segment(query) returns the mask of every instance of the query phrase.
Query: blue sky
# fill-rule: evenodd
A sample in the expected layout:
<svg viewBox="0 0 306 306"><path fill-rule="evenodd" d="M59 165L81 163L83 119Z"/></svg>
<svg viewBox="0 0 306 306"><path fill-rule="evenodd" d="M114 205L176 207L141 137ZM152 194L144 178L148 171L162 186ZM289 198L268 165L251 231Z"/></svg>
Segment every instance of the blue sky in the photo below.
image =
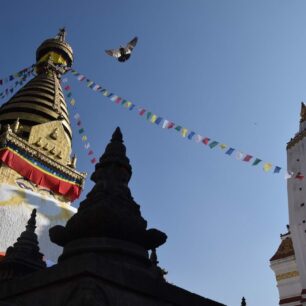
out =
<svg viewBox="0 0 306 306"><path fill-rule="evenodd" d="M68 31L67 39L73 48L75 56L74 68L115 93L189 129L286 169L286 144L298 129L300 104L306 96L306 60L305 1L185 0L165 0L143 1L139 0L85 1L30 1L2 2L0 17L1 35L0 77L6 76L34 63L36 49L43 40L54 36L60 27L66 26ZM130 185L133 195L150 227L159 228L168 234L168 242L158 250L160 265L168 271L168 281L191 291L231 306L240 305L241 297L245 296L249 305L278 305L278 294L273 273L269 267L269 260L280 243L279 234L284 232L288 221L286 182L283 174L264 173L260 165L255 167L225 155L220 148L212 149L181 137L173 130L167 131L156 125L151 124L138 115L112 103L106 98L92 91L68 75L77 108L93 150L100 156L116 126L121 127L133 169L133 175ZM122 64L105 55L104 50L127 42L136 35L140 38L130 60ZM74 149L78 156L78 169L92 173L93 168L86 154L72 118L74 133ZM88 180L83 198L93 184Z"/></svg>

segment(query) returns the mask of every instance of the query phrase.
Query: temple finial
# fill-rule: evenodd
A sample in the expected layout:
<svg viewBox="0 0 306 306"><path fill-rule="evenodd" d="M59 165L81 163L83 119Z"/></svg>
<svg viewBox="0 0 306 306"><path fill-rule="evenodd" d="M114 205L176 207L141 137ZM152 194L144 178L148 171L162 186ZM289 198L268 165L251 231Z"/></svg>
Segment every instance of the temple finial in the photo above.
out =
<svg viewBox="0 0 306 306"><path fill-rule="evenodd" d="M246 306L247 305L246 302L245 298L243 297L242 296L241 306Z"/></svg>
<svg viewBox="0 0 306 306"><path fill-rule="evenodd" d="M117 127L112 136L111 142L117 141L123 143L123 137L121 132L120 127Z"/></svg>
<svg viewBox="0 0 306 306"><path fill-rule="evenodd" d="M66 32L65 27L63 27L59 29L59 33L57 34L56 38L61 41L64 42L66 37Z"/></svg>

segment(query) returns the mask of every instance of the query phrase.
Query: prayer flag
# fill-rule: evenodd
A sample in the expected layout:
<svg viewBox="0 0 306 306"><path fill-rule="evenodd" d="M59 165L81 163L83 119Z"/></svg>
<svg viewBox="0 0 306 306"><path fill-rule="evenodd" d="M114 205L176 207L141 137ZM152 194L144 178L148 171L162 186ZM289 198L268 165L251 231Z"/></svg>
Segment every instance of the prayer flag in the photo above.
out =
<svg viewBox="0 0 306 306"><path fill-rule="evenodd" d="M94 159L91 159L91 163L94 164L97 162L96 158L92 158Z"/></svg>
<svg viewBox="0 0 306 306"><path fill-rule="evenodd" d="M209 142L210 140L210 138L205 137L202 141L206 146Z"/></svg>
<svg viewBox="0 0 306 306"><path fill-rule="evenodd" d="M244 156L244 154L242 152L238 151L237 151L236 155L236 159L239 160L241 160Z"/></svg>
<svg viewBox="0 0 306 306"><path fill-rule="evenodd" d="M263 165L263 169L266 173L267 172L272 168L272 164L270 163L266 163Z"/></svg>
<svg viewBox="0 0 306 306"><path fill-rule="evenodd" d="M76 120L80 119L80 116L77 112L74 116L74 117Z"/></svg>
<svg viewBox="0 0 306 306"><path fill-rule="evenodd" d="M14 76L12 75L9 76L9 81L12 81L14 78Z"/></svg>
<svg viewBox="0 0 306 306"><path fill-rule="evenodd" d="M119 96L114 95L109 99L114 102L118 97Z"/></svg>
<svg viewBox="0 0 306 306"><path fill-rule="evenodd" d="M169 121L165 119L163 123L162 128L167 128L168 122L169 124Z"/></svg>
<svg viewBox="0 0 306 306"><path fill-rule="evenodd" d="M85 80L85 76L81 74L76 78L80 81L81 81Z"/></svg>
<svg viewBox="0 0 306 306"><path fill-rule="evenodd" d="M132 103L132 104L129 108L129 110L133 110L133 109L135 106L136 105Z"/></svg>
<svg viewBox="0 0 306 306"><path fill-rule="evenodd" d="M182 136L182 137L186 137L188 132L188 129L184 128L183 127L181 132Z"/></svg>
<svg viewBox="0 0 306 306"><path fill-rule="evenodd" d="M108 96L108 94L109 94L107 90L103 90L105 91L101 94L104 96Z"/></svg>
<svg viewBox="0 0 306 306"><path fill-rule="evenodd" d="M89 149L90 147L90 143L87 143L84 145L85 149Z"/></svg>
<svg viewBox="0 0 306 306"><path fill-rule="evenodd" d="M277 166L275 166L274 173L279 173L281 169L281 167Z"/></svg>
<svg viewBox="0 0 306 306"><path fill-rule="evenodd" d="M152 114L150 111L149 113L148 111L147 116L148 121L151 116Z"/></svg>
<svg viewBox="0 0 306 306"><path fill-rule="evenodd" d="M191 131L188 136L188 138L190 141L195 134L195 132Z"/></svg>
<svg viewBox="0 0 306 306"><path fill-rule="evenodd" d="M195 138L195 141L198 143L202 141L203 137L201 135L197 134Z"/></svg>
<svg viewBox="0 0 306 306"><path fill-rule="evenodd" d="M68 85L63 88L67 91L68 91L72 88Z"/></svg>
<svg viewBox="0 0 306 306"><path fill-rule="evenodd" d="M121 97L117 97L117 99L115 101L116 104L119 104L122 100L122 98Z"/></svg>
<svg viewBox="0 0 306 306"><path fill-rule="evenodd" d="M156 123L155 122L157 118L157 116L153 114L150 120L152 123Z"/></svg>
<svg viewBox="0 0 306 306"><path fill-rule="evenodd" d="M63 84L64 83L68 82L68 78L63 78L65 79L62 79Z"/></svg>
<svg viewBox="0 0 306 306"><path fill-rule="evenodd" d="M0 85L3 85L3 80L1 78L0 83Z"/></svg>
<svg viewBox="0 0 306 306"><path fill-rule="evenodd" d="M94 91L99 91L97 90L101 88L101 86L97 84L96 84L93 88Z"/></svg>
<svg viewBox="0 0 306 306"><path fill-rule="evenodd" d="M82 129L79 129L79 134L82 134L84 132L84 128L80 128Z"/></svg>
<svg viewBox="0 0 306 306"><path fill-rule="evenodd" d="M88 155L92 155L94 153L93 150L89 150L88 153Z"/></svg>
<svg viewBox="0 0 306 306"><path fill-rule="evenodd" d="M140 108L139 114L140 116L145 115L143 114L147 111L146 110L142 108L141 110Z"/></svg>
<svg viewBox="0 0 306 306"><path fill-rule="evenodd" d="M70 98L72 94L70 91L67 95L68 98Z"/></svg>
<svg viewBox="0 0 306 306"><path fill-rule="evenodd" d="M255 166L259 164L262 160L257 158L256 158L254 162L253 161L252 166Z"/></svg>
<svg viewBox="0 0 306 306"><path fill-rule="evenodd" d="M175 130L180 131L182 127L178 125L178 126L175 127Z"/></svg>
<svg viewBox="0 0 306 306"><path fill-rule="evenodd" d="M236 150L233 148L229 148L226 152L225 154L230 155Z"/></svg>
<svg viewBox="0 0 306 306"><path fill-rule="evenodd" d="M71 72L74 76L75 75L78 73L76 70L72 69Z"/></svg>
<svg viewBox="0 0 306 306"><path fill-rule="evenodd" d="M88 84L87 82L87 87L91 88L90 87L94 84L94 82L89 80Z"/></svg>
<svg viewBox="0 0 306 306"><path fill-rule="evenodd" d="M225 144L220 144L220 148L223 150L228 146Z"/></svg>
<svg viewBox="0 0 306 306"><path fill-rule="evenodd" d="M161 122L163 118L161 117L159 117L155 120L155 124L159 125L160 121Z"/></svg>
<svg viewBox="0 0 306 306"><path fill-rule="evenodd" d="M71 99L70 102L71 105L74 106L76 102L75 99Z"/></svg>
<svg viewBox="0 0 306 306"><path fill-rule="evenodd" d="M248 154L244 157L243 161L248 162L254 157L252 155L248 155Z"/></svg>
<svg viewBox="0 0 306 306"><path fill-rule="evenodd" d="M78 126L81 126L81 122L80 119L77 123Z"/></svg>
<svg viewBox="0 0 306 306"><path fill-rule="evenodd" d="M211 149L218 145L219 142L215 141L214 141L210 143L209 146Z"/></svg>
<svg viewBox="0 0 306 306"><path fill-rule="evenodd" d="M133 104L131 103L133 102L127 101L124 106L127 108L131 108L129 107Z"/></svg>
<svg viewBox="0 0 306 306"><path fill-rule="evenodd" d="M85 135L82 136L82 141L87 141L87 136Z"/></svg>

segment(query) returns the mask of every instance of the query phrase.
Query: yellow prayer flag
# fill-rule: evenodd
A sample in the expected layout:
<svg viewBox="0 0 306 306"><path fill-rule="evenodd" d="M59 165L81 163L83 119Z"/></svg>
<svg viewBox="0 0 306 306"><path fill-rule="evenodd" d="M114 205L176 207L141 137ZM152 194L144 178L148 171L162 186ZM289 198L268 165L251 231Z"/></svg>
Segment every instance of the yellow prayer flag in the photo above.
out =
<svg viewBox="0 0 306 306"><path fill-rule="evenodd" d="M109 94L107 90L103 92L103 96L108 96Z"/></svg>
<svg viewBox="0 0 306 306"><path fill-rule="evenodd" d="M186 137L188 132L188 129L184 128L183 127L181 131L182 137Z"/></svg>
<svg viewBox="0 0 306 306"><path fill-rule="evenodd" d="M223 150L228 146L226 144L220 144L221 149Z"/></svg>
<svg viewBox="0 0 306 306"><path fill-rule="evenodd" d="M75 99L71 99L70 103L73 107L74 106L76 102Z"/></svg>
<svg viewBox="0 0 306 306"><path fill-rule="evenodd" d="M87 136L85 135L82 136L82 141L85 141L83 142L87 141Z"/></svg>
<svg viewBox="0 0 306 306"><path fill-rule="evenodd" d="M127 101L124 106L127 108L129 108L132 104L132 102L128 101Z"/></svg>
<svg viewBox="0 0 306 306"><path fill-rule="evenodd" d="M270 163L266 163L263 165L263 169L266 173L267 172L272 168L272 164Z"/></svg>
<svg viewBox="0 0 306 306"><path fill-rule="evenodd" d="M153 123L156 121L157 117L156 115L152 115L151 120L152 124Z"/></svg>

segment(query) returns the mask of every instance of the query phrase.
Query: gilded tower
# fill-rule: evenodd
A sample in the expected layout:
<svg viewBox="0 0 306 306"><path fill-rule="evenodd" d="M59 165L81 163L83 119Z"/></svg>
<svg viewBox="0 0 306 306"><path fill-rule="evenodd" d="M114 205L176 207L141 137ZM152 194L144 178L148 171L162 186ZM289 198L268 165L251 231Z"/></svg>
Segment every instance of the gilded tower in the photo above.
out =
<svg viewBox="0 0 306 306"><path fill-rule="evenodd" d="M37 75L23 87L8 101L0 107L0 245L0 252L4 252L17 238L28 218L29 211L37 208L37 232L42 251L48 259L53 260L58 256L59 250L47 240L49 227L59 224L64 224L75 212L74 208L70 205L72 201L79 197L86 175L76 170L76 157L71 157L72 145L72 133L66 104L60 82L61 77L71 67L73 60L73 53L72 49L65 39L65 30L61 29L56 37L44 41L37 49L35 70Z"/></svg>

